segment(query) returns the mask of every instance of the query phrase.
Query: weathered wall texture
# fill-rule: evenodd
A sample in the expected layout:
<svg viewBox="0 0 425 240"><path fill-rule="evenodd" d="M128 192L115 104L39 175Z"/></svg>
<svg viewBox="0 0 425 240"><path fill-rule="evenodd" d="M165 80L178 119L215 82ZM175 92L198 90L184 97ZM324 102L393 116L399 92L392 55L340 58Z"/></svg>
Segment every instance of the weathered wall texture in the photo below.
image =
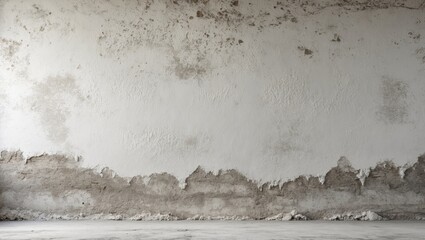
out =
<svg viewBox="0 0 425 240"><path fill-rule="evenodd" d="M397 215L423 212L424 177L422 160L410 167L425 148L425 1L403 0L297 0L108 0L61 1L51 0L0 0L0 148L6 155L20 149L25 154L19 162L2 159L2 207L46 211L99 213L103 211L130 214L130 204L136 209L157 212L169 211L183 218L197 213L207 215L245 215L258 218L295 208L314 217L327 209L344 209L352 206L390 212ZM365 179L367 171L350 170L343 173L336 168L327 174L323 186L319 181L341 156L347 156L355 169L367 169L381 162L364 181L364 186L357 179ZM269 181L286 180L308 175L287 183L281 188L260 191L256 186ZM112 178L94 174L88 169L110 167L122 177ZM128 182L124 178L155 173L148 183ZM62 156L80 156L78 165ZM152 203L159 195L161 203L157 209ZM197 170L197 165L216 175ZM397 171L409 168L403 177ZM235 168L238 172L218 172ZM185 189L176 187L187 181ZM52 154L38 158L43 153Z"/></svg>
<svg viewBox="0 0 425 240"><path fill-rule="evenodd" d="M78 161L59 155L42 155L24 159L21 152L10 152L2 151L0 161L0 178L1 202L0 219L16 220L21 219L103 219L160 220L193 219L197 220L212 219L263 219L278 220L284 218L285 214L294 210L310 219L327 219L336 216L351 216L351 221L357 215L361 219L361 212L372 211L387 219L406 219L425 220L425 156L419 157L417 162L411 167L404 169L396 166L390 162L384 162L371 169L367 177L359 170L355 170L345 157L338 160L337 166L328 171L323 178L301 176L293 180L275 185L268 183L259 186L235 170L221 171L217 174L198 168L186 178L184 189L180 188L176 177L167 173L153 174L148 177L137 176L130 178L122 178L106 167L99 172L79 166Z"/></svg>

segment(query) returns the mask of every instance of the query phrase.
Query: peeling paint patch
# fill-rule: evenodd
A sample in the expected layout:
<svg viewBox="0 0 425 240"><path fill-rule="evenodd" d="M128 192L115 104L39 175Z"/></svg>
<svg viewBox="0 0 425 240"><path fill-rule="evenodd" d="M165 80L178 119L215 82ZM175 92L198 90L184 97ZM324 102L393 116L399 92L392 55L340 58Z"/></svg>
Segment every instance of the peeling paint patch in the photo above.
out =
<svg viewBox="0 0 425 240"><path fill-rule="evenodd" d="M377 215L390 219L417 219L424 215L423 201L425 192L425 156L421 156L414 165L406 169L404 179L399 176L399 167L388 161L378 164L375 168L371 168L362 186L357 176L360 171L353 168L347 158L341 158L336 166L327 173L322 184L319 177L303 176L281 184L265 183L260 187L254 182L235 170L222 170L217 173L207 172L199 167L186 179L184 188L179 188L179 181L173 176L167 173L155 173L148 177L136 176L129 181L117 175L109 168L102 169L100 173L79 166L79 162L61 155L43 155L24 159L21 152L2 151L0 155L0 170L1 206L0 219L16 220L23 219L51 219L168 220L186 219L207 220L221 219L232 220L257 219L286 219L291 220L322 219L338 212L349 212L370 211L370 214L358 214L361 220ZM347 217L343 214L336 220L356 220L358 217Z"/></svg>
<svg viewBox="0 0 425 240"><path fill-rule="evenodd" d="M366 178L368 177L370 173L370 169L360 169L357 175L357 176L360 181L363 187Z"/></svg>

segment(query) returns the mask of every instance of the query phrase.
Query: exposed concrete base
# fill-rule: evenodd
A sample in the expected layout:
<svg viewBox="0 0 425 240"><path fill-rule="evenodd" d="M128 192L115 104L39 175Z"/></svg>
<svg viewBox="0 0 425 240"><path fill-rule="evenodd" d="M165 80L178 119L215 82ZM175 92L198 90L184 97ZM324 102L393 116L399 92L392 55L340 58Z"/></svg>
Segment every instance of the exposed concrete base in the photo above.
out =
<svg viewBox="0 0 425 240"><path fill-rule="evenodd" d="M425 219L425 156L421 156L414 165L406 169L394 166L391 162L384 162L371 169L367 176L362 171L353 169L347 159L341 158L338 162L338 166L331 169L322 180L318 177L308 177L302 176L279 185L264 184L259 186L235 170L220 171L217 175L198 168L186 179L186 185L183 189L179 187L179 181L172 175L165 173L153 174L148 177L137 176L132 178L122 178L106 167L99 174L95 170L80 167L78 161L59 155L48 155L36 156L24 159L21 152L12 152L2 151L0 161L1 219L6 220L35 219L111 219L115 220L128 219L136 220L219 219L239 220L252 219L264 219L268 217L289 213L293 210L309 219L332 219L336 214L340 216L338 220L342 220L359 215L359 220L365 220L367 213L363 217L361 212L369 210L386 219Z"/></svg>

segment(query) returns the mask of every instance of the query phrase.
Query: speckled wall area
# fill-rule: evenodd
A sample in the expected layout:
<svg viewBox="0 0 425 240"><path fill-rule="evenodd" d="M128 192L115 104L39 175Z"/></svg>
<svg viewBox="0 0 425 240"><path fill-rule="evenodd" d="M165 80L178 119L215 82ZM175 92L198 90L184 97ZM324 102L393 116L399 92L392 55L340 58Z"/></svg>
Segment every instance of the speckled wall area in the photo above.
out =
<svg viewBox="0 0 425 240"><path fill-rule="evenodd" d="M363 219L425 219L425 65L425 1L413 0L273 0L70 0L0 0L0 219L130 219L134 220L215 219Z"/></svg>

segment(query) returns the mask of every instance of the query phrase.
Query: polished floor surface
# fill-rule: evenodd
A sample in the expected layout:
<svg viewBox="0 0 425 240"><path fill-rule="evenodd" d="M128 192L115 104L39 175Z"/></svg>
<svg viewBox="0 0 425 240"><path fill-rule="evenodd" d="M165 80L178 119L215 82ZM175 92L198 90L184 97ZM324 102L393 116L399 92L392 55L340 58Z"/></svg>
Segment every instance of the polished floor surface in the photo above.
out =
<svg viewBox="0 0 425 240"><path fill-rule="evenodd" d="M19 221L15 222L0 222L0 239L12 240L17 239L140 239L254 239L289 239L293 240L300 239L354 239L358 240L365 239L425 239L425 222L400 222L396 221L378 222L325 222L321 221L299 222L281 222L247 221L240 222L234 221L190 221L156 222L107 221L51 221L47 222Z"/></svg>

